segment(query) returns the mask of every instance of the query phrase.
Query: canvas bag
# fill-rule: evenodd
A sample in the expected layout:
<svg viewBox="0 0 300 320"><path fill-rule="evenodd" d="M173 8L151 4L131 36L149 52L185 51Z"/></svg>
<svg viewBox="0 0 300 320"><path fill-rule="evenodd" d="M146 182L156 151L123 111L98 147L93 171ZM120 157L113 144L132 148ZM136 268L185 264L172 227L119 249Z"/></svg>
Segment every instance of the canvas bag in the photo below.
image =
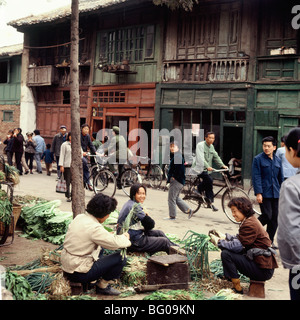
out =
<svg viewBox="0 0 300 320"><path fill-rule="evenodd" d="M57 181L56 190L56 192L61 193L65 193L67 191L66 182L62 177Z"/></svg>

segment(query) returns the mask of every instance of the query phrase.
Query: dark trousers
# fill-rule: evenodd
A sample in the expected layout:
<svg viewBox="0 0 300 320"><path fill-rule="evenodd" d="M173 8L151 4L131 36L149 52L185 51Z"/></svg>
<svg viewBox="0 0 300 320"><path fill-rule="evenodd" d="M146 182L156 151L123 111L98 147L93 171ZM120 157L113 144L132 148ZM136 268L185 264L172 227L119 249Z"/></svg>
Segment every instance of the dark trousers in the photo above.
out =
<svg viewBox="0 0 300 320"><path fill-rule="evenodd" d="M63 175L64 179L66 182L66 189L67 187L65 195L68 199L69 198L71 197L70 185L71 187L71 168L64 168L64 172Z"/></svg>
<svg viewBox="0 0 300 320"><path fill-rule="evenodd" d="M10 166L14 165L13 164L13 152L10 152L10 151L6 153L7 157L7 161Z"/></svg>
<svg viewBox="0 0 300 320"><path fill-rule="evenodd" d="M120 276L124 266L126 265L127 259L122 260L120 253L116 253L109 255L104 256L101 250L98 260L94 262L93 266L91 268L87 273L83 273L75 272L72 274L68 274L68 278L73 282L88 283L97 280L101 278L107 281L120 278Z"/></svg>
<svg viewBox="0 0 300 320"><path fill-rule="evenodd" d="M263 269L258 266L254 261L248 259L245 255L233 252L225 249L221 252L221 256L223 267L224 276L228 279L233 279L239 278L238 270L242 274L248 277L252 280L261 281L265 281L270 279L273 275L275 269Z"/></svg>
<svg viewBox="0 0 300 320"><path fill-rule="evenodd" d="M31 153L25 152L25 160L27 165L32 172L33 166L34 153Z"/></svg>
<svg viewBox="0 0 300 320"><path fill-rule="evenodd" d="M15 152L15 156L16 166L20 174L24 173L23 172L23 169L21 161L23 153L24 152Z"/></svg>
<svg viewBox="0 0 300 320"><path fill-rule="evenodd" d="M150 255L160 251L165 251L163 252L169 253L169 250L170 246L174 246L175 244L171 242L163 232L159 230L151 230L147 232L138 240L137 241L133 241L131 246L128 249L128 251L133 252L146 252L150 254Z"/></svg>
<svg viewBox="0 0 300 320"><path fill-rule="evenodd" d="M198 192L201 193L204 191L205 192L205 196L212 202L214 201L213 184L213 180L211 176L206 172L202 172L199 176L202 180L202 181L198 186Z"/></svg>
<svg viewBox="0 0 300 320"><path fill-rule="evenodd" d="M300 268L298 268L294 267L294 268L290 270L289 277L289 282L290 294L291 300L295 300L299 301L300 299L300 276L299 278L300 272Z"/></svg>
<svg viewBox="0 0 300 320"><path fill-rule="evenodd" d="M263 198L263 203L260 204L260 208L262 213L260 217L258 218L262 225L267 225L267 231L269 235L271 241L273 242L275 234L277 230L278 224L277 220L278 218L278 199L276 198Z"/></svg>
<svg viewBox="0 0 300 320"><path fill-rule="evenodd" d="M57 177L60 178L61 176L60 168L59 163L59 156L55 156L56 160L57 168Z"/></svg>
<svg viewBox="0 0 300 320"><path fill-rule="evenodd" d="M84 157L82 158L83 170L83 180L84 184L89 184L89 180L90 176L89 171L88 162L86 158Z"/></svg>

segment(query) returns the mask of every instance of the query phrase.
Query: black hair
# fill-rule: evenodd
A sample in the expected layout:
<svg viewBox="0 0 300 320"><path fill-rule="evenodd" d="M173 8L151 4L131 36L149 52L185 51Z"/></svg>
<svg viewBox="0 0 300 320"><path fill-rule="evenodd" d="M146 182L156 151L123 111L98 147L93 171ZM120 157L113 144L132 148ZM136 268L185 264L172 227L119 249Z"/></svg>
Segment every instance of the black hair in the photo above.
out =
<svg viewBox="0 0 300 320"><path fill-rule="evenodd" d="M84 129L82 128L86 127L90 128L88 124L86 123L81 125L81 129Z"/></svg>
<svg viewBox="0 0 300 320"><path fill-rule="evenodd" d="M146 187L142 184L137 183L137 184L132 185L130 189L130 198L131 200L135 200L135 196L138 191L141 187L144 188L146 194Z"/></svg>
<svg viewBox="0 0 300 320"><path fill-rule="evenodd" d="M97 132L93 132L92 135L92 136L96 141L97 136Z"/></svg>
<svg viewBox="0 0 300 320"><path fill-rule="evenodd" d="M272 142L273 146L276 146L277 144L275 138L272 136L268 136L262 139L262 144L265 142Z"/></svg>
<svg viewBox="0 0 300 320"><path fill-rule="evenodd" d="M254 212L252 204L250 200L244 197L238 197L231 199L227 206L230 208L233 206L237 207L237 208L244 216L248 218L254 214Z"/></svg>
<svg viewBox="0 0 300 320"><path fill-rule="evenodd" d="M40 135L40 130L36 129L35 131L34 129L34 134L36 135Z"/></svg>
<svg viewBox="0 0 300 320"><path fill-rule="evenodd" d="M51 148L51 144L48 143L46 146L48 150L49 149Z"/></svg>
<svg viewBox="0 0 300 320"><path fill-rule="evenodd" d="M296 127L296 128L291 129L286 137L285 141L285 145L287 149L292 148L292 149L297 151L297 157L300 157L300 127Z"/></svg>
<svg viewBox="0 0 300 320"><path fill-rule="evenodd" d="M110 197L101 193L98 193L88 202L86 210L87 212L97 218L102 218L109 214L115 210L117 206L117 201L114 197Z"/></svg>
<svg viewBox="0 0 300 320"><path fill-rule="evenodd" d="M66 141L70 141L71 132L68 132L66 139Z"/></svg>
<svg viewBox="0 0 300 320"><path fill-rule="evenodd" d="M211 131L205 133L205 138L209 137L208 136L213 134L214 136L215 134L215 133Z"/></svg>

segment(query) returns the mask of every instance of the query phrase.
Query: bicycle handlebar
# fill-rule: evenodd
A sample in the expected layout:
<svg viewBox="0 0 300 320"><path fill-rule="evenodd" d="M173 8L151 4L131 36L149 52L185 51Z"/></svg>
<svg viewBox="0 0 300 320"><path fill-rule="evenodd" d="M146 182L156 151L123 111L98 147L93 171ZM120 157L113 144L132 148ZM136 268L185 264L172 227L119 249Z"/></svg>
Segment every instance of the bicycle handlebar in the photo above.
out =
<svg viewBox="0 0 300 320"><path fill-rule="evenodd" d="M229 168L225 169L214 169L214 167L212 171L215 172L224 172L229 171Z"/></svg>

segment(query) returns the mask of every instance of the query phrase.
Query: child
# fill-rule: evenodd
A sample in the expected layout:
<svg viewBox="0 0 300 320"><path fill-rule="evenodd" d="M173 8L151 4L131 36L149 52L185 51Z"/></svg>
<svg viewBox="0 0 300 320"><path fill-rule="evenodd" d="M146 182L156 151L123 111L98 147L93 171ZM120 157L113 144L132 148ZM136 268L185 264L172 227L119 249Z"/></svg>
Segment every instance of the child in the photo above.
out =
<svg viewBox="0 0 300 320"><path fill-rule="evenodd" d="M187 214L192 215L192 211L186 203L179 197L181 189L182 189L185 183L185 172L184 159L182 155L179 150L178 143L174 141L170 143L171 158L169 167L167 183L171 183L170 184L168 195L169 215L168 219L172 220L176 219L176 206L178 206L182 212Z"/></svg>
<svg viewBox="0 0 300 320"><path fill-rule="evenodd" d="M47 144L46 146L46 150L44 151L41 159L44 159L45 157L45 163L46 167L47 175L50 176L52 171L52 163L54 162L54 158L53 154L50 150L51 148L51 144Z"/></svg>

